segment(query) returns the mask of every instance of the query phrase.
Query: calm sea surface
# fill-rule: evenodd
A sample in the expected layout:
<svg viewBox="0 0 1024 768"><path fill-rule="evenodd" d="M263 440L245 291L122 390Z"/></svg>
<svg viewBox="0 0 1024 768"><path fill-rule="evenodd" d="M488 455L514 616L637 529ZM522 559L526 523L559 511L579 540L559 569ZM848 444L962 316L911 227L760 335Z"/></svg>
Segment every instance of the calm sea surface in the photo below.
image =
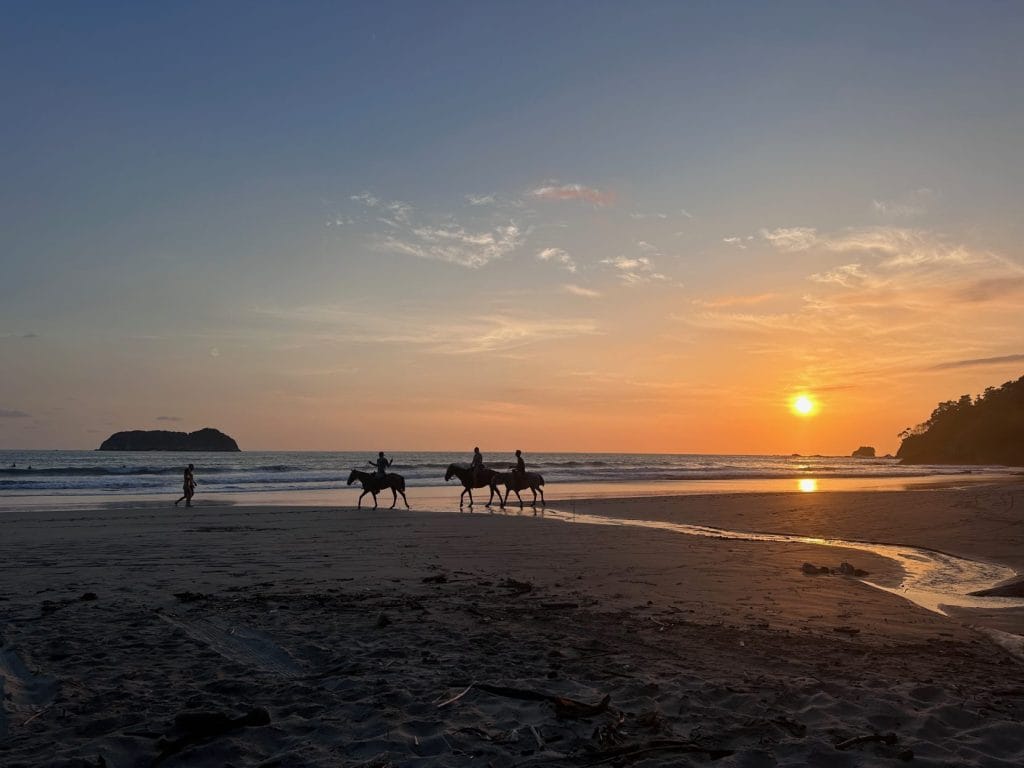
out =
<svg viewBox="0 0 1024 768"><path fill-rule="evenodd" d="M127 497L173 495L180 489L183 465L194 462L201 496L227 494L234 498L271 492L309 493L343 489L351 467L369 469L368 462L375 458L373 453L323 452L163 453L76 451L7 451L0 451L0 496L84 496ZM704 485L713 493L755 480L782 480L826 482L830 479L864 480L991 475L1007 474L1006 467L900 466L895 459L859 459L835 457L650 454L527 453L528 469L544 474L548 494L562 485L578 488L613 483L648 484L655 488L680 483ZM445 469L451 461L468 461L471 455L440 452L388 454L395 460L392 470L405 476L408 488L444 486ZM512 462L512 455L484 455L490 465L502 469Z"/></svg>

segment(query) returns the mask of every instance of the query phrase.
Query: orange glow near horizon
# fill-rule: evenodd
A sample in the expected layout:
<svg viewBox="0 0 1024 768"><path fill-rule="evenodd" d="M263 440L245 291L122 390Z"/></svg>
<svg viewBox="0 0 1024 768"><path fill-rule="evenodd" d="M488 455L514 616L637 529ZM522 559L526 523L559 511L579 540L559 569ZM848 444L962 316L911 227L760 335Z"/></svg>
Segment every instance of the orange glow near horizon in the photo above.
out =
<svg viewBox="0 0 1024 768"><path fill-rule="evenodd" d="M817 491L817 479L803 478L798 480L798 490L805 493L811 493Z"/></svg>

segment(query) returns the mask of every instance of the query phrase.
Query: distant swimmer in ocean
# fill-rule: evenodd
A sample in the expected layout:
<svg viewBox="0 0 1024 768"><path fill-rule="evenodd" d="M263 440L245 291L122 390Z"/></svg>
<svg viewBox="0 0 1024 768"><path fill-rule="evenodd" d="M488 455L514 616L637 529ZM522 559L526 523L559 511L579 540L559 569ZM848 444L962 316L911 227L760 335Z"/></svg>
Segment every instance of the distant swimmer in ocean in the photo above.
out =
<svg viewBox="0 0 1024 768"><path fill-rule="evenodd" d="M470 466L470 470L473 472L472 477L474 485L477 483L480 470L484 469L484 462L479 447L474 447L474 451Z"/></svg>
<svg viewBox="0 0 1024 768"><path fill-rule="evenodd" d="M369 461L368 464L376 467L376 476L380 479L386 478L387 473L387 469L391 466L393 462L385 457L384 451L380 451L376 460L377 461Z"/></svg>
<svg viewBox="0 0 1024 768"><path fill-rule="evenodd" d="M190 463L184 471L183 482L183 496L174 503L176 507L183 499L186 503L185 507L192 507L191 502L194 492L196 486L196 482L194 478L194 465Z"/></svg>

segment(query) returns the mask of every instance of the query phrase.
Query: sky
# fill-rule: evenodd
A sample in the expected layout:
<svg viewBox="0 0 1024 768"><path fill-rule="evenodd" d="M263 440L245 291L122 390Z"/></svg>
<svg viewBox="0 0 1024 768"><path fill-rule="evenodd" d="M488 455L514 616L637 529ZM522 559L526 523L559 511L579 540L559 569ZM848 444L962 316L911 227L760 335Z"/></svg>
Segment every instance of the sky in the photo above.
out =
<svg viewBox="0 0 1024 768"><path fill-rule="evenodd" d="M1013 2L704 3L590 2L4 3L0 52L0 448L94 448L114 430L221 428L245 450L488 450L847 454L862 444L895 453L900 430L925 420L936 404L1024 375L1024 5ZM790 406L803 393L816 405L807 416Z"/></svg>

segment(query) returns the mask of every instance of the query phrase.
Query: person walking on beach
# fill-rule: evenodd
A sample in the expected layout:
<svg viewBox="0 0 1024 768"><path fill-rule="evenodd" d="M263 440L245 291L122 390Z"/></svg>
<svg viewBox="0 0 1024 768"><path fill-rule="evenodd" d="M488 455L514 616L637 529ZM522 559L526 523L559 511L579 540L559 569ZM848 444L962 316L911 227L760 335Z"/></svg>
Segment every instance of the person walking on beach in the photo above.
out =
<svg viewBox="0 0 1024 768"><path fill-rule="evenodd" d="M377 460L368 462L372 466L376 466L376 474L377 478L382 480L386 478L388 468L392 465L392 461L386 458L384 452L380 450Z"/></svg>
<svg viewBox="0 0 1024 768"><path fill-rule="evenodd" d="M191 507L191 500L194 494L196 483L194 476L194 465L190 463L184 471L183 484L183 496L174 503L176 507L183 499L186 503L185 507Z"/></svg>
<svg viewBox="0 0 1024 768"><path fill-rule="evenodd" d="M479 447L475 447L473 456L470 465L470 469L472 473L472 483L477 484L479 472L484 468L483 458L479 448Z"/></svg>

